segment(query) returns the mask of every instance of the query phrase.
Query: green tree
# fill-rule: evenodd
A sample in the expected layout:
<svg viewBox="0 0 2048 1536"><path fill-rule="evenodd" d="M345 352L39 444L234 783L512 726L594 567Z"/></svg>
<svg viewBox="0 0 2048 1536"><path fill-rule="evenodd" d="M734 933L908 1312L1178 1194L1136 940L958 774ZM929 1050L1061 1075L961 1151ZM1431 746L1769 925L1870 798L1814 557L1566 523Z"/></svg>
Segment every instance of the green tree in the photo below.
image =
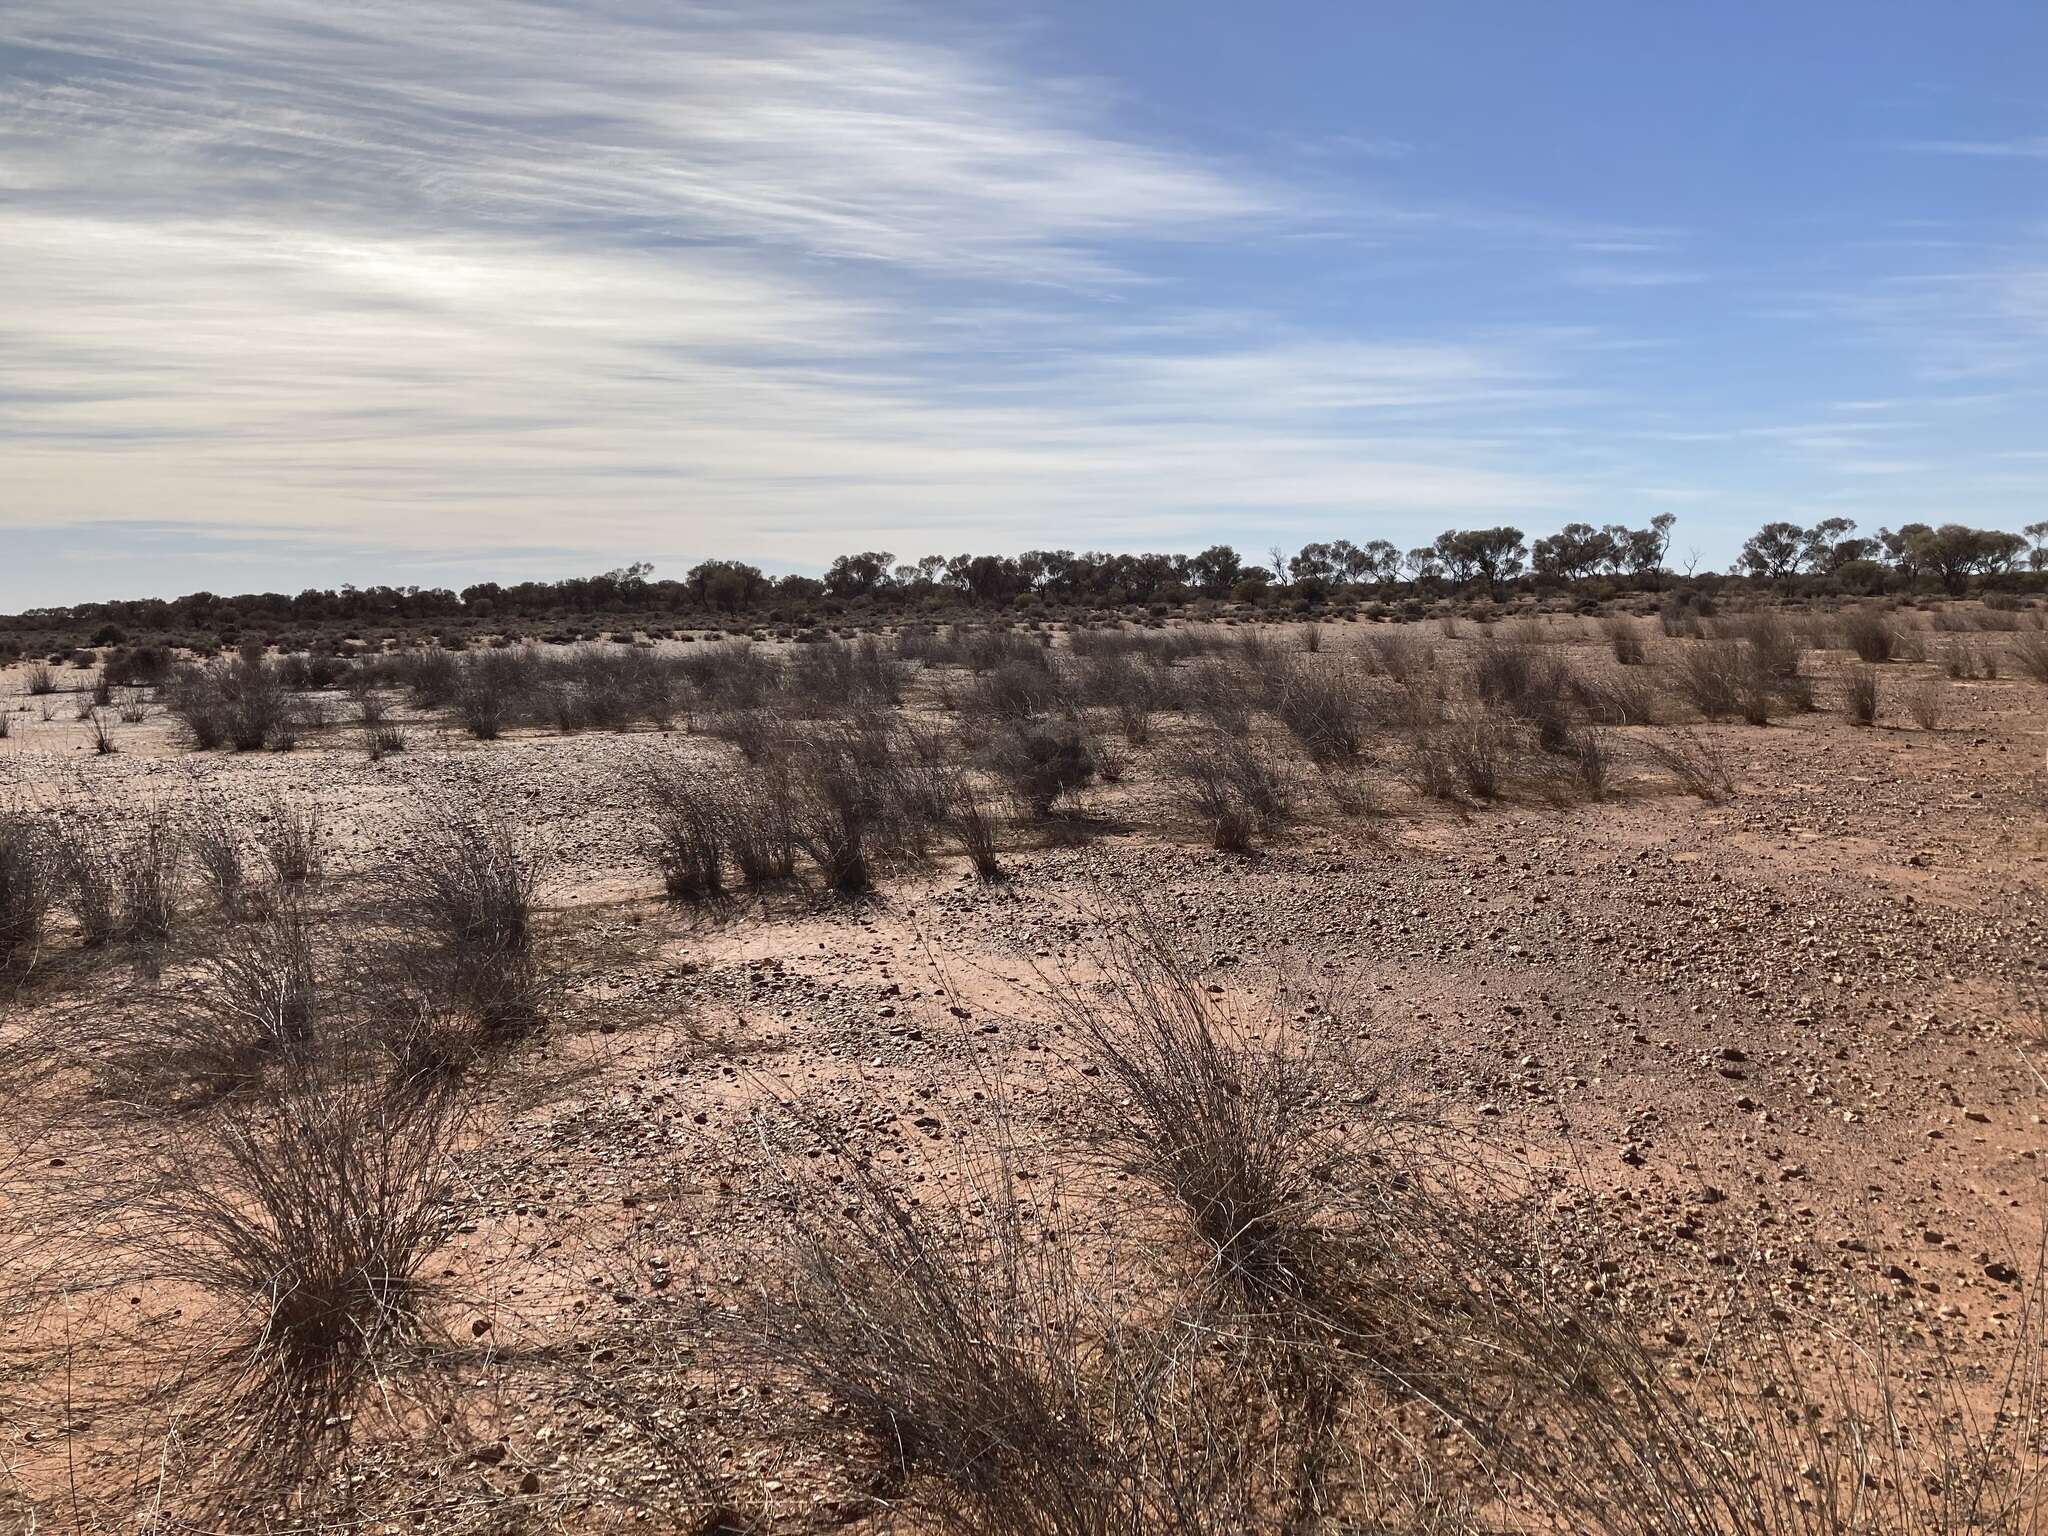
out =
<svg viewBox="0 0 2048 1536"><path fill-rule="evenodd" d="M1800 558L1805 538L1805 531L1795 524L1783 520L1767 524L1743 544L1739 557L1739 565L1751 575L1775 581L1784 579L1792 574Z"/></svg>

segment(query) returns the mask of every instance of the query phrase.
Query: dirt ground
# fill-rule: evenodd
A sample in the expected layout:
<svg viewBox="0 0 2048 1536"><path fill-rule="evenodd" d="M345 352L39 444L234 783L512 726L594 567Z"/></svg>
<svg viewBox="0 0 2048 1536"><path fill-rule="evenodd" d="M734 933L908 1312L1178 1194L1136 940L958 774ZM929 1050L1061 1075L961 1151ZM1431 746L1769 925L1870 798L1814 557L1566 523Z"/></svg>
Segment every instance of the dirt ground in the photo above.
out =
<svg viewBox="0 0 2048 1536"><path fill-rule="evenodd" d="M475 1227L457 1240L467 1304L509 1355L572 1335L631 1351L635 1318L670 1292L665 1245L679 1228L772 1229L778 1213L749 1176L749 1109L777 1095L844 1129L852 1151L939 1185L1000 1108L1035 1137L1056 1135L1076 1090L1072 1053L1036 999L1046 973L1085 961L1101 923L1138 901L1226 993L1273 998L1307 1029L1329 1020L1400 1065L1407 1090L1526 1163L1601 1249L1600 1284L1656 1319L1681 1365L1729 1318L1781 1306L1803 1316L1879 1294L1897 1331L1991 1358L2011 1333L2042 1234L2048 1013L2048 689L2020 676L1951 680L1930 661L1881 667L1887 701L1874 728L1854 727L1834 705L1843 652L1809 652L1821 708L1766 725L1694 724L1726 752L1736 793L1709 804L1625 753L1609 798L1567 805L1528 795L1462 808L1422 800L1368 758L1379 814L1347 817L1311 788L1306 816L1252 855L1217 853L1169 804L1140 749L1124 781L1085 792L1086 835L1008 834L1005 883L980 885L949 848L927 869L894 869L857 905L800 892L688 911L668 904L646 855L641 763L718 750L687 733L517 734L486 744L422 723L407 750L372 763L346 734L314 734L287 754L186 753L163 715L118 728L118 751L101 757L66 695L46 722L16 668L1 673L0 798L115 824L142 805L222 802L252 826L281 798L319 811L329 881L372 881L430 792L509 806L543 862L543 927L564 974L547 1035L521 1074L494 1089L489 1133L464 1155ZM505 1454L441 1463L420 1509L539 1506L571 1527L648 1470L632 1428L589 1391L508 1387L490 1417ZM92 1476L92 1428L50 1414L48 1382L5 1420L0 1460L59 1529L65 1480ZM45 980L14 998L15 1028L103 989L111 1007L139 986L125 962L69 963L59 933ZM803 1457L733 1451L764 1499L813 1497ZM1588 669L1609 665L1595 627L1560 620L1540 636ZM1920 677L1940 687L1939 727L1912 724L1898 699ZM87 1179L113 1145L82 1142L50 1178ZM1339 665L1375 626L1328 629L1323 660ZM1341 1017L1309 1002L1318 981L1353 1000ZM132 1306L155 1317L175 1305L137 1280ZM1437 645L1448 660L1478 642L1470 629Z"/></svg>

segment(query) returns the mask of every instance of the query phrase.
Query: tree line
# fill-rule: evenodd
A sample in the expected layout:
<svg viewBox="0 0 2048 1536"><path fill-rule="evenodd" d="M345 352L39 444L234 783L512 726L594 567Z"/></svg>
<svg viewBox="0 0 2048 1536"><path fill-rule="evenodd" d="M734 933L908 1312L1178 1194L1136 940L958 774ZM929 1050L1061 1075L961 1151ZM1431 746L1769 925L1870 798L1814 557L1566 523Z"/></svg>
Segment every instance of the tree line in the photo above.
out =
<svg viewBox="0 0 2048 1536"><path fill-rule="evenodd" d="M1430 543L1405 550L1386 540L1309 542L1291 553L1275 546L1261 560L1219 543L1192 554L1030 550L1017 554L930 555L904 562L887 550L840 554L821 576L772 575L737 559L702 560L678 579L656 579L645 561L593 576L448 588L386 585L221 596L212 593L29 610L0 622L15 633L96 625L108 630L217 633L251 625L420 625L448 619L538 619L625 613L738 615L779 605L842 611L849 604L937 602L984 608L1050 603L1101 607L1175 605L1204 599L1255 603L1275 597L1311 602L1349 595L1432 596L1481 591L1495 599L1519 585L1552 588L1596 581L1658 591L1672 579L1669 561L1675 517L1667 512L1639 528L1574 522L1532 542L1515 526L1447 530ZM2048 570L2048 519L2015 534L1957 524L1910 524L1860 537L1852 520L1834 516L1806 528L1782 520L1765 525L1743 545L1731 575L1773 584L1820 583L1851 593L1939 587L1958 594L1977 582ZM1687 579L1724 581L1730 577L1687 569Z"/></svg>

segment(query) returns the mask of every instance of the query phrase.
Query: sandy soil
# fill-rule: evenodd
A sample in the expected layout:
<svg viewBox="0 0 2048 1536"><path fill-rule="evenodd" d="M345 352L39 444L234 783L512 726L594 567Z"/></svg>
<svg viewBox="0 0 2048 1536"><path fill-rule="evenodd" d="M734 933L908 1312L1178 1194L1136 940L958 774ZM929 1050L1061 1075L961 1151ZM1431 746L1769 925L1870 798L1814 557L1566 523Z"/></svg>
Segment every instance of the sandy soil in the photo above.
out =
<svg viewBox="0 0 2048 1536"><path fill-rule="evenodd" d="M1076 1092L1071 1053L1033 999L1038 975L1085 956L1103 914L1142 899L1222 987L1262 993L1287 977L1345 978L1359 1006L1342 1026L1404 1061L1414 1092L1525 1157L1603 1246L1602 1283L1657 1317L1681 1360L1732 1309L1824 1308L1873 1291L1891 1297L1895 1327L1936 1333L1951 1350L1994 1352L2011 1327L2042 1227L2048 960L2047 690L2020 678L1940 682L1945 718L1930 732L1905 720L1893 684L1938 674L1927 662L1883 668L1891 702L1875 729L1854 728L1831 705L1841 653L1810 653L1823 709L1763 726L1699 725L1727 751L1738 793L1719 805L1687 798L1648 767L1625 766L1611 799L1566 807L1525 799L1461 811L1419 801L1371 765L1387 814L1347 819L1322 802L1282 840L1251 857L1217 854L1166 805L1141 753L1125 783L1090 790L1088 840L1013 839L1008 883L979 886L949 852L931 870L891 872L876 898L853 907L797 894L691 914L668 906L644 855L637 762L717 750L684 734L520 735L486 746L422 725L408 751L371 764L349 739L314 737L289 754L186 754L162 717L119 728L117 753L98 757L68 701L45 723L14 670L0 675L15 729L0 746L0 796L116 822L142 803L218 798L259 819L279 796L320 810L330 880L373 880L425 793L451 791L511 807L544 860L546 924L567 976L549 1036L465 1163L478 1215L460 1264L506 1350L562 1331L615 1342L670 1289L664 1243L680 1227L760 1228L777 1220L750 1181L744 1119L765 1095L789 1096L911 1179L948 1179L947 1156L990 1122L994 1084L1032 1135L1056 1134ZM570 1500L637 1475L633 1437L588 1394L538 1389L494 1411L506 1456L456 1464L430 1496L457 1503ZM0 1458L44 1490L75 1446L45 1417L10 1419ZM806 1468L757 1456L748 1475L798 1498ZM1559 628L1576 663L1606 666L1592 630ZM127 984L115 964L93 979L54 966L64 992ZM1360 624L1328 632L1333 663L1368 631Z"/></svg>

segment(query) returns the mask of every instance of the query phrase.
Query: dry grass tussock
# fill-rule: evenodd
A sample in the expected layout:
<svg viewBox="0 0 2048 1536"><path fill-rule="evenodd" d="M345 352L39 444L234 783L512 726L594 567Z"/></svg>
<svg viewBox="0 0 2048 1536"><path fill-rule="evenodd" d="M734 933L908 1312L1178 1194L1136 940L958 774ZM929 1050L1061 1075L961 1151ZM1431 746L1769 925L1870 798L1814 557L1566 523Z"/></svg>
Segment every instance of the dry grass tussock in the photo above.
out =
<svg viewBox="0 0 2048 1536"><path fill-rule="evenodd" d="M1765 1331L1719 1346L1701 1383L1680 1381L1629 1316L1603 1310L1561 1279L1557 1251L1536 1212L1504 1193L1501 1164L1410 1114L1396 1066L1366 1065L1340 1047L1356 1026L1331 1000L1311 1009L1312 1033L1277 1008L1241 1012L1219 1001L1146 922L1121 920L1087 972L1052 978L1044 1002L1097 1085L1077 1141L1025 1148L1000 1112L986 1141L959 1154L950 1180L909 1191L868 1161L832 1154L838 1130L795 1109L757 1121L758 1163L779 1179L786 1230L739 1261L720 1248L705 1259L746 1277L726 1301L687 1323L708 1338L712 1368L764 1384L779 1436L839 1470L831 1506L950 1533L1090 1533L1273 1531L1728 1533L2031 1532L2039 1528L2039 1317L2026 1317L2005 1379L1970 1383L1923 1356L1912 1367L1847 1340Z"/></svg>

